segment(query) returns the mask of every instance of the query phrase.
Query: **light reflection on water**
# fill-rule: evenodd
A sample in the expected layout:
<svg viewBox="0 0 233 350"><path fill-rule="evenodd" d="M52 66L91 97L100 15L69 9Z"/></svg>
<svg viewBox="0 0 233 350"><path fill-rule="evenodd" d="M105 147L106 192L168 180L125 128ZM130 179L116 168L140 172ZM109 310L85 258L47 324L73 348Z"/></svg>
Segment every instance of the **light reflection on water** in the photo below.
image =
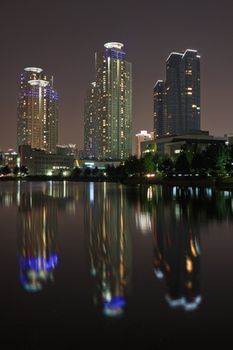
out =
<svg viewBox="0 0 233 350"><path fill-rule="evenodd" d="M148 277L153 271L153 279L146 288L158 290L162 288L163 292L157 292L156 300L150 300L153 309L153 303L164 304L172 312L176 310L196 312L201 308L204 300L208 300L208 295L203 295L201 281L202 267L202 237L205 233L205 228L214 223L231 223L233 218L233 197L230 191L215 191L210 188L182 188L178 187L164 188L160 186L145 186L127 187L119 184L97 183L50 182L26 182L0 183L0 209L15 209L17 213L17 239L19 282L26 294L40 294L50 285L63 284L63 273L57 275L57 271L62 270L60 255L63 254L63 260L70 259L69 252L62 254L60 240L64 240L65 232L60 232L59 224L65 219L67 233L84 226L84 238L75 238L79 245L82 243L87 255L87 261L83 274L89 273L88 295L93 308L89 317L94 318L95 312L105 318L121 320L127 316L129 322L133 322L132 307L136 292L134 288L136 277L141 273L134 270L135 262L141 256L151 257L151 264L147 271ZM69 227L69 221L71 217L77 218L76 227ZM141 286L142 299L139 311L143 306L145 289Z"/></svg>

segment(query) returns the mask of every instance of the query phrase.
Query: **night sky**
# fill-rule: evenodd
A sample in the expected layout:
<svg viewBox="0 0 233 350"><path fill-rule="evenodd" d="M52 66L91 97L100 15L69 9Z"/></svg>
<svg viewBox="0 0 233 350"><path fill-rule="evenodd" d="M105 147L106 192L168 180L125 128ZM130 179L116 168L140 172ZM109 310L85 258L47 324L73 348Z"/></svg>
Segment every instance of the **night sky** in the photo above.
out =
<svg viewBox="0 0 233 350"><path fill-rule="evenodd" d="M1 81L0 106L0 149L16 148L16 119L17 97L20 74L24 67L34 66L43 68L47 74L54 75L55 85L60 95L59 110L59 143L77 143L81 148L83 144L83 102L88 83L94 80L94 52L102 49L105 42L114 41L124 42L128 60L133 63L133 134L143 129L152 130L153 100L152 90L156 80L165 78L165 60L171 51L181 51L188 48L197 49L201 57L201 89L202 101L201 127L215 135L220 135L233 132L233 115L232 111L233 89L233 45L232 41L233 29L233 0L140 0L136 1L126 0L109 1L101 0L43 0L37 1L29 0L2 0L0 7L0 45Z"/></svg>

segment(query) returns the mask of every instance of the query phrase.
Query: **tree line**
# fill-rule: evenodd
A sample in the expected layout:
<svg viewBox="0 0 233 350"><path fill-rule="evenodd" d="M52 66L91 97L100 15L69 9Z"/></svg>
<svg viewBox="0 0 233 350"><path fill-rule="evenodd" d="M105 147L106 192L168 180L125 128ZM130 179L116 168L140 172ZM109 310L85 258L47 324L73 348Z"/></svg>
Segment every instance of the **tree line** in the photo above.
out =
<svg viewBox="0 0 233 350"><path fill-rule="evenodd" d="M99 169L96 167L92 169L88 168L82 168L76 167L71 171L70 178L91 177L99 177L122 178L136 176L144 176L148 174L158 174L162 176L191 175L220 177L229 176L233 176L233 145L229 146L222 144L212 144L203 149L194 144L187 144L182 147L179 154L173 157L166 155L161 155L158 153L149 152L139 159L135 156L131 156L123 162L116 166L107 165L105 169ZM3 166L0 171L0 174L6 175L12 173L17 176L22 175L28 175L28 171L26 167L16 167L12 170L7 166ZM62 173L60 175L62 178Z"/></svg>

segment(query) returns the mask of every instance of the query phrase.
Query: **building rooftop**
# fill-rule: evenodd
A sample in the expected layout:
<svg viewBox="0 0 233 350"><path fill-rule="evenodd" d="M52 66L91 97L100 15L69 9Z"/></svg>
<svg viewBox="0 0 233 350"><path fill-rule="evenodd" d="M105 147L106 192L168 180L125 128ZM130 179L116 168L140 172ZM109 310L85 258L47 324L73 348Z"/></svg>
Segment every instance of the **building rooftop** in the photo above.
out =
<svg viewBox="0 0 233 350"><path fill-rule="evenodd" d="M108 49L112 49L112 48L121 50L124 46L124 44L117 42L107 42L109 43L105 43L104 46L104 47Z"/></svg>
<svg viewBox="0 0 233 350"><path fill-rule="evenodd" d="M44 70L43 69L35 67L28 67L23 69L25 70L23 71L31 72L40 73Z"/></svg>

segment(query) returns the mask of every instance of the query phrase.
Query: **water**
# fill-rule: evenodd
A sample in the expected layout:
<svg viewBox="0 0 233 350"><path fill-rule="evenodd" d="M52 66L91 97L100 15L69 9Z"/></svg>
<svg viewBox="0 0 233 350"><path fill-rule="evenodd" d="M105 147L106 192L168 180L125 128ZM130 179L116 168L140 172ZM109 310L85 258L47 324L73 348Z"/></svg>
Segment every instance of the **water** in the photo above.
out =
<svg viewBox="0 0 233 350"><path fill-rule="evenodd" d="M231 331L233 304L233 285L232 281L233 259L233 194L227 191L217 192L207 189L190 188L186 189L149 186L128 187L117 184L57 182L0 182L0 217L1 221L0 250L1 287L0 292L1 337L8 342L7 350L14 341L17 349L76 348L84 341L86 346L92 344L108 347L118 344L122 346L136 344L149 349L173 348L174 346L198 348L207 342L229 349L226 343L231 342Z"/></svg>

